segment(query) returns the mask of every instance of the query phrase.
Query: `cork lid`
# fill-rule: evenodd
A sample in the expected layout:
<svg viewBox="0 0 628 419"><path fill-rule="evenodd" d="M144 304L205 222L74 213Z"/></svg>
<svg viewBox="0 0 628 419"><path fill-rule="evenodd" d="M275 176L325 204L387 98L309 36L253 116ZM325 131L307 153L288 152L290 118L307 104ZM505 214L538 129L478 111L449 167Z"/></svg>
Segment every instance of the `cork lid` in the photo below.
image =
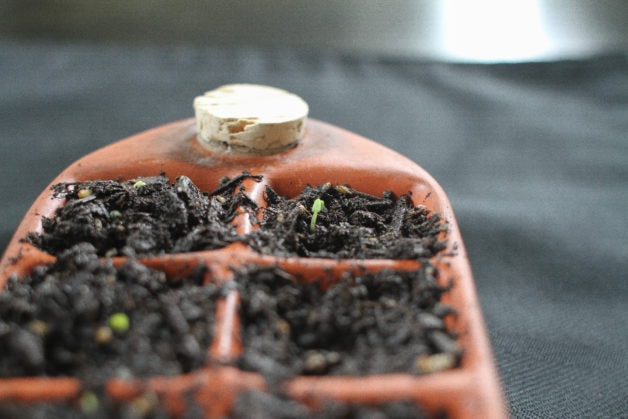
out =
<svg viewBox="0 0 628 419"><path fill-rule="evenodd" d="M307 103L295 94L273 87L251 84L232 84L222 86L194 99L194 104L198 138L201 143L228 152L255 154L273 154L296 145L303 138L305 121L309 108Z"/></svg>

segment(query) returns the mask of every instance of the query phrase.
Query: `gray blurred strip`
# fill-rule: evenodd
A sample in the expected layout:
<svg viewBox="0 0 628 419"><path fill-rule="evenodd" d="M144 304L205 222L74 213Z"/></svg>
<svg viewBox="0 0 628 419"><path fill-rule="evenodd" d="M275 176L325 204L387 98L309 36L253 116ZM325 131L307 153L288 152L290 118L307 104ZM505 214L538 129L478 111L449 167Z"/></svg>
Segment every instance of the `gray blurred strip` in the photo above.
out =
<svg viewBox="0 0 628 419"><path fill-rule="evenodd" d="M561 58L573 58L609 52L628 51L628 0L392 0L330 0L324 1L302 0L211 0L207 1L173 0L6 0L0 3L0 38L61 39L79 39L91 41L115 41L168 44L177 43L224 44L326 48L354 53L396 57L478 62L547 60Z"/></svg>

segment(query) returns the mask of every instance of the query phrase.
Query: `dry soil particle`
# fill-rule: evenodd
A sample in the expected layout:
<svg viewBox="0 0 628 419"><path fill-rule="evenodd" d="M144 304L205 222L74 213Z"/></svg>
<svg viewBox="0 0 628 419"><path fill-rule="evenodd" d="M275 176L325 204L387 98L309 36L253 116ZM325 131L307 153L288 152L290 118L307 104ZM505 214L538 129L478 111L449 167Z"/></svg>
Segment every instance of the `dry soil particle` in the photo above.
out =
<svg viewBox="0 0 628 419"><path fill-rule="evenodd" d="M323 292L317 283L302 284L289 274L274 268L253 268L237 273L236 278L241 298L240 314L242 325L243 353L238 364L244 369L262 372L271 383L300 374L327 375L360 375L401 372L410 373L425 373L451 368L457 365L461 352L454 333L446 329L445 317L454 312L439 301L448 288L437 284L434 268L428 267L417 271L383 271L347 277Z"/></svg>
<svg viewBox="0 0 628 419"><path fill-rule="evenodd" d="M19 279L11 278L0 296L0 377L45 375L50 376L75 376L88 385L101 385L110 375L124 378L180 374L203 366L212 336L215 300L221 295L220 288L211 284L204 285L201 270L187 279L167 280L164 273L147 268L131 258L117 270L108 260L100 260L92 245L84 243L61 253L53 265L36 267L29 276Z"/></svg>
<svg viewBox="0 0 628 419"><path fill-rule="evenodd" d="M98 180L57 184L52 187L54 198L66 198L64 205L57 209L53 217L42 219L43 232L39 234L30 233L27 240L43 250L55 255L75 244L82 242L92 243L100 256L147 256L169 253L216 249L236 241L239 237L231 223L237 213L238 208L254 208L255 204L241 191L235 192L245 178L252 178L258 181L262 178L245 173L233 179L225 178L217 189L210 194L201 192L187 176L178 176L173 184L163 175L120 182L113 180Z"/></svg>
<svg viewBox="0 0 628 419"><path fill-rule="evenodd" d="M263 216L259 228L249 236L249 244L260 253L284 256L297 256L335 258L373 258L406 259L429 258L444 249L445 245L438 237L447 228L438 215L430 213L424 206L414 206L409 195L403 195L397 198L390 192L384 192L382 198L363 193L342 185L323 184L316 187L306 187L300 195L291 199L279 196L269 185L266 189L267 206L262 209ZM312 227L313 205L318 198L324 202L324 207Z"/></svg>

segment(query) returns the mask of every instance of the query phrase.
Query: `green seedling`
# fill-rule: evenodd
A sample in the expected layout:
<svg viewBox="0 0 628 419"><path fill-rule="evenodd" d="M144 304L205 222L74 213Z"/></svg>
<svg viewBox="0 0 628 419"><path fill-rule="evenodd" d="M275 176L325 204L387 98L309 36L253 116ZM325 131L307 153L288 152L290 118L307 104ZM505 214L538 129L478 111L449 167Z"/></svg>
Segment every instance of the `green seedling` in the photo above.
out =
<svg viewBox="0 0 628 419"><path fill-rule="evenodd" d="M323 210L324 206L324 202L321 198L317 198L314 202L312 206L312 216L310 226L310 232L313 233L315 232L316 221L319 213Z"/></svg>
<svg viewBox="0 0 628 419"><path fill-rule="evenodd" d="M98 397L94 392L90 391L86 391L80 396L79 403L81 411L86 414L93 414L97 412L99 408L100 403Z"/></svg>
<svg viewBox="0 0 628 419"><path fill-rule="evenodd" d="M112 330L117 333L124 333L129 329L130 323L128 316L125 313L119 312L110 316L108 320L108 324L111 329Z"/></svg>
<svg viewBox="0 0 628 419"><path fill-rule="evenodd" d="M137 180L133 185L133 187L137 189L142 187L146 185L146 184L147 183L142 180Z"/></svg>

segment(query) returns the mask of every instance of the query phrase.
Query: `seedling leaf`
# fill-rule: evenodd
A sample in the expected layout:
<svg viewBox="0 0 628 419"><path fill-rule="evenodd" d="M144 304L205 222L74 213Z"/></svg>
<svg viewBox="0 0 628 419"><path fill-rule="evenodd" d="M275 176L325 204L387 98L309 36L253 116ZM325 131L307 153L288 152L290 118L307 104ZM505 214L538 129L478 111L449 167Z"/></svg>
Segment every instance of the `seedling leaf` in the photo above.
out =
<svg viewBox="0 0 628 419"><path fill-rule="evenodd" d="M313 233L315 232L316 222L318 214L323 210L324 206L324 202L321 198L317 198L314 202L312 206L312 216L310 226L310 232Z"/></svg>

